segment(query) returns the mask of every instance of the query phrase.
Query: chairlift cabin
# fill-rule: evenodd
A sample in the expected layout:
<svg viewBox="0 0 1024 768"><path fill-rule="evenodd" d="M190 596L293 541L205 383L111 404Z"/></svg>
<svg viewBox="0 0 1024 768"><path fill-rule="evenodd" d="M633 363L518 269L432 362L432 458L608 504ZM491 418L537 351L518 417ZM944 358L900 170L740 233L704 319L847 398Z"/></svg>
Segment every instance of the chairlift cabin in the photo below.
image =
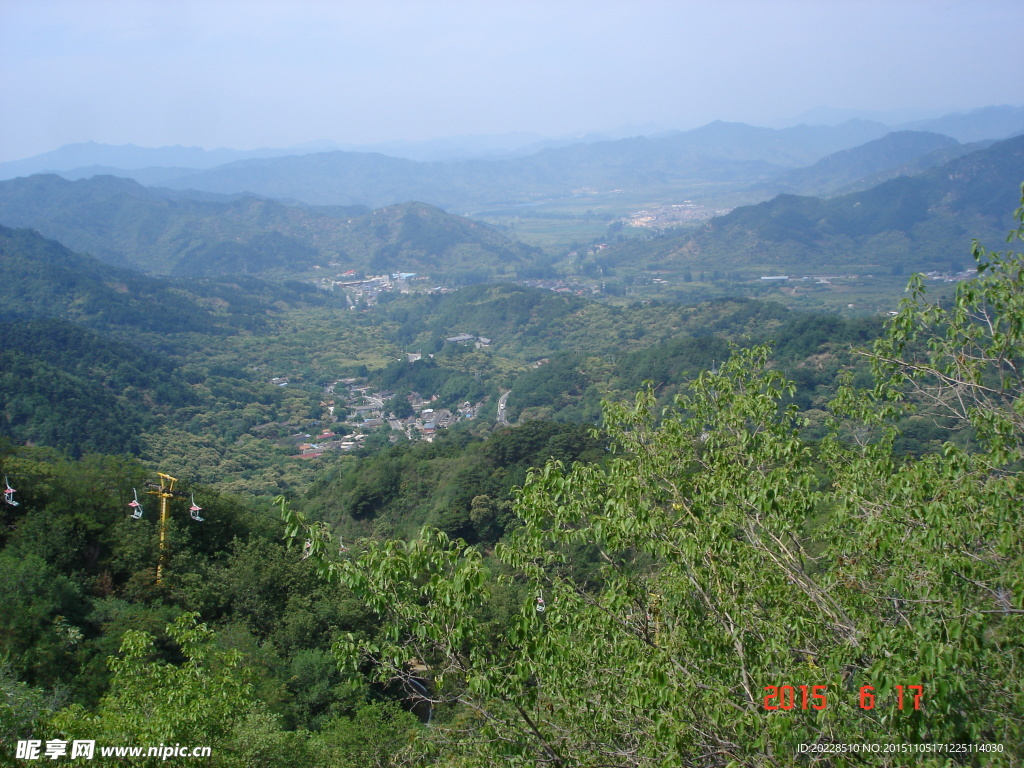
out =
<svg viewBox="0 0 1024 768"><path fill-rule="evenodd" d="M192 494L191 505L189 509L192 519L199 522L204 522L204 518L200 517L198 513L203 509L196 504L194 498L194 494Z"/></svg>
<svg viewBox="0 0 1024 768"><path fill-rule="evenodd" d="M143 508L137 497L137 490L133 488L134 498L131 502L127 503L132 510L131 518L135 519L140 519L143 514Z"/></svg>
<svg viewBox="0 0 1024 768"><path fill-rule="evenodd" d="M19 506L19 502L14 501L14 493L17 491L10 486L7 476L5 476L5 481L4 500L8 505L15 506Z"/></svg>

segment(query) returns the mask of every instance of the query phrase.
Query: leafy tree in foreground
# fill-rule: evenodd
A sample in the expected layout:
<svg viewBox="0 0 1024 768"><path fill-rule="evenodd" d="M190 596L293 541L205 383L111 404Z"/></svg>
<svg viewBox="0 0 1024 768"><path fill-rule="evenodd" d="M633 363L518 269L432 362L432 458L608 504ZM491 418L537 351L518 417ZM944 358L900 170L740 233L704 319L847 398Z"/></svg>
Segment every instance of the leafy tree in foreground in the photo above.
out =
<svg viewBox="0 0 1024 768"><path fill-rule="evenodd" d="M278 721L253 695L253 687L243 667L240 652L216 649L212 630L195 623L195 614L183 614L168 630L174 641L179 644L185 661L178 665L152 659L154 637L134 629L125 633L119 657L111 660L113 679L95 714L76 704L55 713L50 725L61 739L94 739L98 746L131 745L148 747L168 745L210 746L212 753L206 763L215 766L310 766L314 764L303 733L282 731ZM138 758L131 764L146 767L164 764L162 757Z"/></svg>
<svg viewBox="0 0 1024 768"><path fill-rule="evenodd" d="M778 405L792 386L766 366L767 348L739 350L717 373L704 373L661 414L649 388L627 404L605 404L605 430L618 455L600 467L551 461L530 475L515 505L523 524L495 550L505 573L489 580L479 552L434 531L413 542L366 543L340 562L326 559L330 537L282 504L289 538L307 540L307 554L318 558L322 575L343 581L382 617L382 632L370 642L347 636L334 649L344 667L404 686L410 695L431 699L444 716L417 747L440 751L448 765L650 766L901 765L1014 765L1024 758L1024 537L1021 526L1024 447L1024 257L974 248L980 277L961 286L951 309L928 304L918 285L873 351L877 385L870 393L844 387L833 404L830 433L815 454L798 437L795 411ZM903 460L893 451L896 419L909 410L935 407L962 420L975 436L969 450L947 443L941 454ZM496 633L486 617L497 596L519 587L522 611ZM597 553L601 569L581 580L573 557L585 548ZM906 752L854 754L837 751L850 744L905 745ZM931 752L938 743L966 745L957 752ZM1024 206L1016 234L1024 239Z"/></svg>

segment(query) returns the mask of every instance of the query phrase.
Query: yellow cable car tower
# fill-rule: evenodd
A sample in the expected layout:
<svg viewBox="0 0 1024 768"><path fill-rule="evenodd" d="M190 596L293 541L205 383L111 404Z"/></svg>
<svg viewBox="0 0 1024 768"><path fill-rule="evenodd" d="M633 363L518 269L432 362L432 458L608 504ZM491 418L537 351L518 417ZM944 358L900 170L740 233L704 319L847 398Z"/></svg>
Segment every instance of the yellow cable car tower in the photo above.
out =
<svg viewBox="0 0 1024 768"><path fill-rule="evenodd" d="M146 482L147 492L160 498L159 543L159 556L156 574L156 582L159 586L162 582L167 552L167 529L169 517L169 500L177 498L188 498L189 494L174 488L177 478L158 472L159 482ZM192 519L198 522L203 522L203 518L198 515L202 508L196 505L193 494L190 510ZM142 517L143 511L138 501L136 492L134 501L129 504L133 511L132 517L138 519Z"/></svg>

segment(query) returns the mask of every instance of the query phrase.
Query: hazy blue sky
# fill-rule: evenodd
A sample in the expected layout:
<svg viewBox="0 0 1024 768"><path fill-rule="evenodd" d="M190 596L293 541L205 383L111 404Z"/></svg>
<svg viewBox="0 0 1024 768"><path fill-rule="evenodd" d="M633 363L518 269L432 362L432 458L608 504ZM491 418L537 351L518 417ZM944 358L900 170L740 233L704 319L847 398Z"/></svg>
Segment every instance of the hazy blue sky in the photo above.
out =
<svg viewBox="0 0 1024 768"><path fill-rule="evenodd" d="M26 157L76 141L243 148L288 146L319 139L349 143L519 131L561 135L652 123L664 128L690 128L718 119L774 126L820 105L846 109L947 111L997 104L1024 105L1024 3L1020 0L553 0L280 0L276 2L213 0L73 0L0 0L0 161Z"/></svg>

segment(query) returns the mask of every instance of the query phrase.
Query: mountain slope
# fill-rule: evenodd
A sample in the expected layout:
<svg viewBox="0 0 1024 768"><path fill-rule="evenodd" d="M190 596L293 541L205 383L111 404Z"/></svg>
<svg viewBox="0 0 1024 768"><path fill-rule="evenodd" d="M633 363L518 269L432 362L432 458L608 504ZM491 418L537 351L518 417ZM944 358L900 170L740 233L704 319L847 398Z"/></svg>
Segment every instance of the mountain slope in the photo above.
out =
<svg viewBox="0 0 1024 768"><path fill-rule="evenodd" d="M851 185L866 177L877 177L890 170L892 176L900 175L894 170L926 155L952 149L960 146L956 140L949 137L927 132L902 131L888 134L883 137L859 146L832 154L810 166L789 171L757 188L773 192L817 196L826 196ZM884 179L878 178L875 183L881 183Z"/></svg>
<svg viewBox="0 0 1024 768"><path fill-rule="evenodd" d="M0 226L0 271L4 275L0 285L0 321L23 321L31 319L56 318L72 321L96 328L128 328L145 331L176 332L212 332L217 325L207 312L190 299L163 281L152 279L133 271L104 264L93 258L76 254L57 242L43 238L37 231L12 229ZM152 311L157 304L159 312Z"/></svg>
<svg viewBox="0 0 1024 768"><path fill-rule="evenodd" d="M50 174L0 182L0 222L8 226L31 227L79 252L87 252L107 262L155 273L200 275L228 272L259 272L275 266L288 266L294 269L308 268L319 256L311 247L282 233L270 249L260 241L261 234L301 227L301 218L281 204L249 198L224 202L183 198L143 187L132 180L106 176L72 182ZM194 265L191 269L177 270L180 262ZM210 252L220 243L224 246L222 254Z"/></svg>
<svg viewBox="0 0 1024 768"><path fill-rule="evenodd" d="M642 259L678 268L749 270L753 272L842 270L867 272L942 269L964 264L973 237L997 248L1014 223L1006 208L1006 199L1019 199L1024 172L1024 135L973 152L920 175L894 179L865 191L828 199L782 195L762 204L741 207L713 220L700 231L669 236L640 245L615 246L603 255L623 263Z"/></svg>
<svg viewBox="0 0 1024 768"><path fill-rule="evenodd" d="M331 301L330 297L307 283L287 282L270 283L254 278L169 280L106 264L92 257L74 253L60 243L45 238L35 231L0 226L0 321L25 321L39 319L60 319L102 331L116 331L122 336L141 332L230 334L242 330L256 330L267 325L268 316L280 312L282 307L314 305Z"/></svg>
<svg viewBox="0 0 1024 768"><path fill-rule="evenodd" d="M136 453L142 448L139 431L155 422L156 413L195 401L191 391L164 356L142 350L70 323L52 319L0 324L0 390L5 394L0 405L0 434L15 442L50 445L78 456L85 452Z"/></svg>
<svg viewBox="0 0 1024 768"><path fill-rule="evenodd" d="M198 276L251 273L293 274L333 261L358 270L380 271L397 269L441 275L476 270L485 280L534 255L536 251L511 240L483 224L455 217L423 204L404 204L373 212L357 207L310 208L250 197L227 200L196 199L177 192L145 188L130 179L100 177L72 182L50 174L0 182L0 223L9 226L32 227L78 251L87 252L107 262L159 274Z"/></svg>
<svg viewBox="0 0 1024 768"><path fill-rule="evenodd" d="M207 366L193 361L193 352L218 346L217 337L236 335L247 338L275 326L268 316L298 305L304 312L310 304L330 302L330 297L312 286L274 285L251 278L177 281L151 277L72 252L35 231L0 228L0 404L0 434L18 443L45 444L78 455L86 452L137 453L145 447L141 434L173 417L180 423L200 412L225 411L221 424L231 421L246 404L263 396L245 375L220 366ZM193 385L227 377L233 378L230 386L214 386L215 396L204 386L194 389ZM190 367L187 376L179 367L183 361Z"/></svg>
<svg viewBox="0 0 1024 768"><path fill-rule="evenodd" d="M193 401L192 393L176 374L166 355L141 349L124 340L144 334L223 333L227 318L217 318L167 282L101 263L91 257L79 255L33 231L0 228L0 393L0 434L16 442L49 445L77 456L85 452L137 453L142 445L139 434L158 414Z"/></svg>

